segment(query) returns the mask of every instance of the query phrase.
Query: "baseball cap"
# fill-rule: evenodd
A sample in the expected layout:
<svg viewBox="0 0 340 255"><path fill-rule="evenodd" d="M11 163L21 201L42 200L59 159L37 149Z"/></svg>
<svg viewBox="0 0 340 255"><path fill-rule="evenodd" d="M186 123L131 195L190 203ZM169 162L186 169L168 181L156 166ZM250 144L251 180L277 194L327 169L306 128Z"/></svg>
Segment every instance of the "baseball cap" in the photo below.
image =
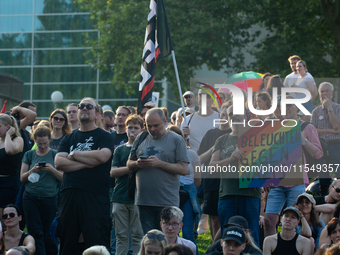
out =
<svg viewBox="0 0 340 255"><path fill-rule="evenodd" d="M301 214L299 210L295 207L294 206L290 206L286 208L285 208L282 213L282 215L287 211L292 211L296 213L298 217L299 221L301 217Z"/></svg>
<svg viewBox="0 0 340 255"><path fill-rule="evenodd" d="M237 215L235 216L234 216L229 219L227 224L222 227L227 227L236 226L241 228L248 229L248 222L244 217Z"/></svg>
<svg viewBox="0 0 340 255"><path fill-rule="evenodd" d="M223 235L222 240L225 241L233 240L234 241L241 245L245 243L245 234L243 230L239 227L233 226L234 227L229 227L225 229Z"/></svg>
<svg viewBox="0 0 340 255"><path fill-rule="evenodd" d="M313 205L314 207L316 204L316 202L314 198L311 194L305 193L303 193L299 195L297 199L297 201L298 201L300 197L304 197L308 199Z"/></svg>
<svg viewBox="0 0 340 255"><path fill-rule="evenodd" d="M190 91L186 91L183 95L183 97L187 95L195 96L194 95L194 93Z"/></svg>

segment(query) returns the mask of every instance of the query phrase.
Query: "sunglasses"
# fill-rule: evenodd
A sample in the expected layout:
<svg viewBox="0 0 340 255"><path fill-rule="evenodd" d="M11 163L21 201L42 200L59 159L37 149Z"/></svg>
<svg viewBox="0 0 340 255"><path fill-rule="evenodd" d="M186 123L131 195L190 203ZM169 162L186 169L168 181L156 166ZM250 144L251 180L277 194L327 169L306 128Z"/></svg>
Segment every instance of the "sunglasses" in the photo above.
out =
<svg viewBox="0 0 340 255"><path fill-rule="evenodd" d="M340 189L335 187L336 186L332 186L338 194L339 192L340 194Z"/></svg>
<svg viewBox="0 0 340 255"><path fill-rule="evenodd" d="M7 214L3 214L2 217L5 221L8 217L10 218L14 218L16 216L15 213L11 213Z"/></svg>
<svg viewBox="0 0 340 255"><path fill-rule="evenodd" d="M184 96L185 100L186 99L192 98L192 96L188 95Z"/></svg>
<svg viewBox="0 0 340 255"><path fill-rule="evenodd" d="M147 237L150 239L154 239L155 238L159 241L163 241L165 238L165 236L160 234L151 233L147 233Z"/></svg>
<svg viewBox="0 0 340 255"><path fill-rule="evenodd" d="M78 109L83 110L85 108L88 110L90 110L94 108L94 105L88 104L79 104L78 107Z"/></svg>
<svg viewBox="0 0 340 255"><path fill-rule="evenodd" d="M308 205L312 203L308 200L302 200L298 202L299 205L303 205L304 204Z"/></svg>
<svg viewBox="0 0 340 255"><path fill-rule="evenodd" d="M116 124L110 125L106 124L106 126L105 124L106 128L114 128L112 127L116 126Z"/></svg>
<svg viewBox="0 0 340 255"><path fill-rule="evenodd" d="M63 122L65 121L65 118L63 118L53 117L54 120L58 122L58 121Z"/></svg>

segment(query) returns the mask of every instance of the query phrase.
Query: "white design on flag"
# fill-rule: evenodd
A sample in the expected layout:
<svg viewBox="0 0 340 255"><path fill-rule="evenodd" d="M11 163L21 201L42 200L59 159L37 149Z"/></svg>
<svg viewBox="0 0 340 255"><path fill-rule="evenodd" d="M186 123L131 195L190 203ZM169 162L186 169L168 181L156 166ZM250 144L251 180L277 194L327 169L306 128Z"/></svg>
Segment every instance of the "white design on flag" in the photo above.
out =
<svg viewBox="0 0 340 255"><path fill-rule="evenodd" d="M141 66L141 74L143 78L141 82L139 84L139 91L141 91L144 87L146 83L152 76L144 67L144 63L145 61L148 65L151 61L154 61L155 55L155 46L154 42L150 39L148 41L148 37L150 33L151 28L150 24L146 27L145 38L144 42L143 57L142 55L143 62ZM157 3L153 0L151 0L149 8L150 8L150 11L148 15L148 22L149 24L150 20L156 16L157 7Z"/></svg>
<svg viewBox="0 0 340 255"><path fill-rule="evenodd" d="M143 64L141 67L141 75L143 78L140 84L139 85L139 90L142 90L143 86L144 83L145 85L145 82L149 80L151 76L150 73L146 72L148 71L144 69Z"/></svg>

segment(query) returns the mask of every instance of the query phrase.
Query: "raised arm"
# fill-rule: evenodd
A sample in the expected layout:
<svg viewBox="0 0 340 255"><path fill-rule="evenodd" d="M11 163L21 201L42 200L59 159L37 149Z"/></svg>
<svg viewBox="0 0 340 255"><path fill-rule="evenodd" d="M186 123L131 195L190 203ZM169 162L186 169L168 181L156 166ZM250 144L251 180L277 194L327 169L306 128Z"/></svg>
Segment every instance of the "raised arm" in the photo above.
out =
<svg viewBox="0 0 340 255"><path fill-rule="evenodd" d="M6 154L10 155L14 155L21 152L23 149L23 139L20 137L16 137L12 140L11 136L15 133L15 131L14 127L12 127L6 132L5 143L5 150Z"/></svg>
<svg viewBox="0 0 340 255"><path fill-rule="evenodd" d="M33 111L29 109L24 107L16 106L11 109L11 113L12 115L18 112L23 116L24 116L23 119L20 120L20 129L24 129L35 120L37 115L36 112Z"/></svg>

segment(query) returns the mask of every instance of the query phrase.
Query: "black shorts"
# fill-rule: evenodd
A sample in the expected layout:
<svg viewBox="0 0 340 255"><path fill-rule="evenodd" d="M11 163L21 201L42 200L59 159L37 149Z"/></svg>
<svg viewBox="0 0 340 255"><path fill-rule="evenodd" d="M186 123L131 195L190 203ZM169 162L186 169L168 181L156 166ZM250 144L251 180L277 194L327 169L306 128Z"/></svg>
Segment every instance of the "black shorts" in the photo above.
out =
<svg viewBox="0 0 340 255"><path fill-rule="evenodd" d="M219 216L218 215L218 208L219 194L219 190L214 190L212 191L208 191L204 193L204 194L203 213L209 215Z"/></svg>

